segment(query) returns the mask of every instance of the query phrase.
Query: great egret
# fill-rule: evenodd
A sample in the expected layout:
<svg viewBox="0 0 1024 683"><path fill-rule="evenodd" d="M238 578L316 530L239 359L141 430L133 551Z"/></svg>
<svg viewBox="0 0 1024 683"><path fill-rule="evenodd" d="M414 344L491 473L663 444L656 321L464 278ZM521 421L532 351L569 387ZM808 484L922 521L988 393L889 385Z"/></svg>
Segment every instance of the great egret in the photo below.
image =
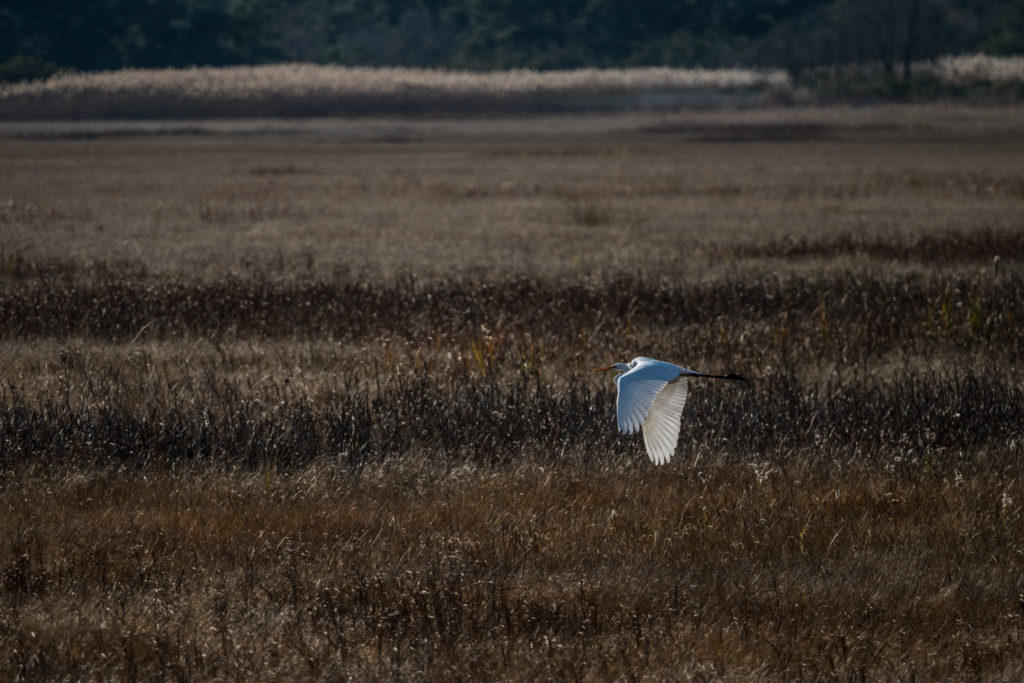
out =
<svg viewBox="0 0 1024 683"><path fill-rule="evenodd" d="M631 434L642 428L647 454L654 463L660 465L668 462L674 452L679 435L681 414L686 401L688 388L687 377L695 377L746 381L744 376L732 373L721 375L707 374L687 369L670 363L645 357L637 357L629 363L617 363L598 368L594 372L614 370L622 374L614 376L618 391L617 402L618 427L622 433Z"/></svg>

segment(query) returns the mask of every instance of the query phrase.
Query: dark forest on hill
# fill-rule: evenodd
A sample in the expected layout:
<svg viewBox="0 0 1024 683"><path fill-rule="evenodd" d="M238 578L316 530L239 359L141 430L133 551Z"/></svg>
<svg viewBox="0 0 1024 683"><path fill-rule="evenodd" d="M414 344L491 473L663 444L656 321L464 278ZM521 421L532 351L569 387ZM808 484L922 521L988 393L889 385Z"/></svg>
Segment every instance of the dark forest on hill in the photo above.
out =
<svg viewBox="0 0 1024 683"><path fill-rule="evenodd" d="M745 66L783 68L796 75L821 67L863 64L894 80L907 78L910 63L943 55L969 53L1018 54L1024 51L1024 1L974 0L731 0L727 2L578 0L554 3L531 0L301 0L293 3L280 0L85 0L81 2L45 3L15 0L0 4L0 80L38 78L58 70L104 70L130 67L253 64L287 61L474 69L610 67L656 65L691 67Z"/></svg>

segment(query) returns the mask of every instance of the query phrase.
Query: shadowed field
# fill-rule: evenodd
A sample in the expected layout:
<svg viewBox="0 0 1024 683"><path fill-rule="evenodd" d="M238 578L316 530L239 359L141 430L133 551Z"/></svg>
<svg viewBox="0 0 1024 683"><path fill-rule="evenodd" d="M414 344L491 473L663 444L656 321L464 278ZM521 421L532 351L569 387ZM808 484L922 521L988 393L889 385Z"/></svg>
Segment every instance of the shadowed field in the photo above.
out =
<svg viewBox="0 0 1024 683"><path fill-rule="evenodd" d="M1024 387L1024 134L1017 111L934 108L774 111L474 121L384 121L206 124L160 130L145 126L11 125L0 130L0 667L4 678L617 679L653 678L1018 678L1023 671ZM693 384L677 453L668 467L649 464L640 439L616 434L613 384L589 369L641 354L752 378L748 386Z"/></svg>

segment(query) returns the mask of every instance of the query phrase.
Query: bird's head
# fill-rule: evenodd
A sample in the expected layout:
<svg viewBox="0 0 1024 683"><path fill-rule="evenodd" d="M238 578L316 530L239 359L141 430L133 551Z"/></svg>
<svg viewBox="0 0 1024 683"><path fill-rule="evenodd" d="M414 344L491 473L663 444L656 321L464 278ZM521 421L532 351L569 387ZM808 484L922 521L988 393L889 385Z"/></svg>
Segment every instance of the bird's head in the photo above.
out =
<svg viewBox="0 0 1024 683"><path fill-rule="evenodd" d="M597 368L592 372L599 372L612 371L625 373L632 369L631 365L626 363L616 363L604 366Z"/></svg>

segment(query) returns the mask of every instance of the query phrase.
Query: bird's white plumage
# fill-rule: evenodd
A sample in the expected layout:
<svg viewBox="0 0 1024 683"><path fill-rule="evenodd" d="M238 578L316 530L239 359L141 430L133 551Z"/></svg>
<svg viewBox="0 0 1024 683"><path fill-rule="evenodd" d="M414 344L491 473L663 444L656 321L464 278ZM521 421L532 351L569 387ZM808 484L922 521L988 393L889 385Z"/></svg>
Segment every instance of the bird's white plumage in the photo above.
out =
<svg viewBox="0 0 1024 683"><path fill-rule="evenodd" d="M642 428L646 450L650 459L656 464L663 464L669 461L675 449L680 433L681 417L687 398L689 377L746 381L745 377L736 373L722 374L708 374L687 369L673 364L639 356L629 363L616 363L598 368L594 372L613 371L621 373L615 377L618 392L616 405L618 424L622 433L631 434Z"/></svg>
<svg viewBox="0 0 1024 683"><path fill-rule="evenodd" d="M620 431L629 434L634 433L640 429L655 399L669 381L679 376L679 369L670 364L646 358L636 358L627 366L628 370L614 378L618 389L617 404L617 414Z"/></svg>
<svg viewBox="0 0 1024 683"><path fill-rule="evenodd" d="M645 445L648 455L655 464L664 464L668 462L675 450L680 431L682 412L686 402L688 386L686 377L679 377L666 385L655 399L642 426Z"/></svg>
<svg viewBox="0 0 1024 683"><path fill-rule="evenodd" d="M615 378L618 390L617 403L617 414L620 431L627 434L634 433L642 428L647 452L652 461L658 464L667 463L675 449L680 427L680 417L687 397L687 382L681 375L691 372L676 365L640 356L630 363L630 369Z"/></svg>

